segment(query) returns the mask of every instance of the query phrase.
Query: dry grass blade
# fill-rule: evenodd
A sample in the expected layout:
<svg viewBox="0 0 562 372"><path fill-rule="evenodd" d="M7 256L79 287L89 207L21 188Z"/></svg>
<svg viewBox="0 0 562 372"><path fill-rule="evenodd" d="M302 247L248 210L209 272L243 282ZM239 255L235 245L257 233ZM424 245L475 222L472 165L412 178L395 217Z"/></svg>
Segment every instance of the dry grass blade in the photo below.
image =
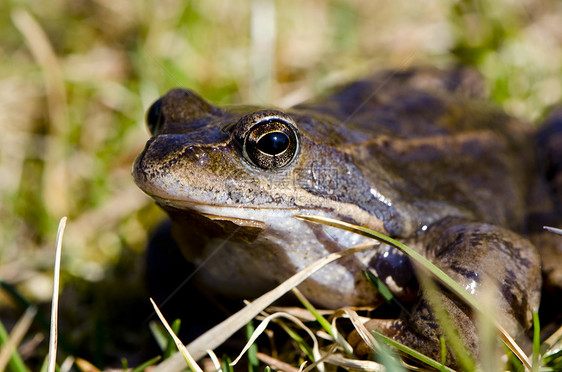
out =
<svg viewBox="0 0 562 372"><path fill-rule="evenodd" d="M49 118L52 126L55 126L54 132L58 132L62 130L66 120L66 104L67 100L65 91L63 74L56 55L46 34L37 21L26 11L22 9L17 9L12 12L11 16L14 24L23 35L28 46L35 59L42 68L45 81L49 113Z"/></svg>
<svg viewBox="0 0 562 372"><path fill-rule="evenodd" d="M250 338L238 356L230 365L233 366L237 364L245 353L256 340L265 330L269 324L269 322L280 317L288 319L296 324L308 334L311 338L313 342L313 354L316 361L320 360L321 356L319 350L318 342L314 333L297 318L289 314L281 312L277 312L279 313L272 314L263 319ZM319 370L323 371L324 369L322 365L318 365Z"/></svg>
<svg viewBox="0 0 562 372"><path fill-rule="evenodd" d="M332 354L326 358L326 362L336 366L344 368L349 370L365 372L383 372L387 369L382 365L376 362L368 360L362 360L350 359L346 358L339 354Z"/></svg>
<svg viewBox="0 0 562 372"><path fill-rule="evenodd" d="M560 327L542 343L542 350L541 351L546 354L546 353L555 352L561 349L562 347L562 327ZM552 348L556 346L555 350L549 350Z"/></svg>
<svg viewBox="0 0 562 372"><path fill-rule="evenodd" d="M197 372L204 372L198 365L181 341L175 334L174 332L155 303L151 298L150 300L155 311L160 319L162 323L173 339L182 356L184 357L185 361L192 371Z"/></svg>
<svg viewBox="0 0 562 372"><path fill-rule="evenodd" d="M259 352L257 353L256 354L257 358L264 363L278 370L289 372L297 372L300 370L284 362L265 354Z"/></svg>
<svg viewBox="0 0 562 372"><path fill-rule="evenodd" d="M9 340L2 348L0 354L0 371L4 371L6 366L9 361L13 351L15 350L27 332L35 315L38 310L34 307L29 307L24 314L16 324L13 328L9 336Z"/></svg>
<svg viewBox="0 0 562 372"><path fill-rule="evenodd" d="M498 322L494 320L494 323L500 337L504 343L517 357L521 361L525 367L527 371L532 371L531 363L525 353L521 348L509 334Z"/></svg>
<svg viewBox="0 0 562 372"><path fill-rule="evenodd" d="M269 306L266 310L270 313L281 311L285 312L294 316L298 318L303 321L315 321L316 319L314 315L310 313L307 309L301 307L291 306L283 307L285 306ZM324 316L330 316L335 311L331 310L316 310Z"/></svg>
<svg viewBox="0 0 562 372"><path fill-rule="evenodd" d="M204 356L207 350L216 348L238 330L244 326L262 311L290 290L298 285L313 274L328 264L343 257L371 248L371 245L364 245L352 248L345 251L333 253L320 259L291 277L274 289L261 296L248 305L186 346L191 352L191 354L196 360ZM180 355L176 353L156 367L154 372L168 372L181 371L183 367L183 363Z"/></svg>
<svg viewBox="0 0 562 372"><path fill-rule="evenodd" d="M337 344L341 346L347 354L353 355L353 347L349 344L347 340L339 331L336 324L338 319L343 317L348 318L345 312L344 313L341 309L333 313L332 318L332 322L331 324L333 336ZM358 323L364 324L369 319L359 317Z"/></svg>
<svg viewBox="0 0 562 372"><path fill-rule="evenodd" d="M90 372L101 372L100 370L91 363L89 361L79 358L77 359L76 360L76 364L79 368L81 371Z"/></svg>
<svg viewBox="0 0 562 372"><path fill-rule="evenodd" d="M263 102L270 102L274 77L274 65L276 41L276 15L275 2L270 0L252 1L250 25L251 35L251 48L250 52L251 70L250 68L251 76L250 92L252 101Z"/></svg>
<svg viewBox="0 0 562 372"><path fill-rule="evenodd" d="M562 235L562 229L546 226L542 227L546 230L559 235Z"/></svg>
<svg viewBox="0 0 562 372"><path fill-rule="evenodd" d="M75 362L76 358L73 356L67 356L63 362L60 367L60 372L68 372L72 371L72 368Z"/></svg>
<svg viewBox="0 0 562 372"><path fill-rule="evenodd" d="M348 308L344 308L340 310L351 320L354 327L357 331L361 337L371 349L379 351L381 349L379 344L370 331L365 327L363 322L356 312Z"/></svg>
<svg viewBox="0 0 562 372"><path fill-rule="evenodd" d="M216 371L219 372L222 370L220 361L216 354L212 350L208 350L207 352L211 360Z"/></svg>
<svg viewBox="0 0 562 372"><path fill-rule="evenodd" d="M67 198L67 192L68 184L66 180L61 151L64 147L61 136L67 126L68 112L64 76L55 52L47 35L38 22L26 11L22 9L16 9L11 13L12 20L17 29L21 32L30 51L41 68L45 83L45 91L47 100L49 123L49 131L55 141L48 141L45 153L47 158L45 162L46 168L43 183L43 189L45 206L55 215L59 215L68 213Z"/></svg>
<svg viewBox="0 0 562 372"><path fill-rule="evenodd" d="M500 354L504 351L500 344L495 332L494 326L492 322L493 317L486 317L478 316L477 323L477 328L480 345L479 364L484 371L500 371ZM494 281L489 279L484 279L484 283L481 287L482 291L479 297L483 308L489 314L496 314L497 292L498 288Z"/></svg>
<svg viewBox="0 0 562 372"><path fill-rule="evenodd" d="M430 274L476 311L483 316L489 316L481 308L479 304L474 297L470 295L467 291L424 257L403 244L382 234L367 228L320 216L314 216L302 215L296 217L298 218L330 226L335 227L377 240L393 247L399 250L410 258L417 268ZM517 357L529 372L531 369L531 364L527 356L519 346L507 332L498 322L494 320L494 324L499 335L502 340L506 345Z"/></svg>
<svg viewBox="0 0 562 372"><path fill-rule="evenodd" d="M50 339L49 343L48 372L54 372L56 365L57 346L58 338L58 305L59 291L60 269L62 246L62 240L66 224L67 218L63 217L59 224L56 241L55 263L53 277L53 289L51 309Z"/></svg>

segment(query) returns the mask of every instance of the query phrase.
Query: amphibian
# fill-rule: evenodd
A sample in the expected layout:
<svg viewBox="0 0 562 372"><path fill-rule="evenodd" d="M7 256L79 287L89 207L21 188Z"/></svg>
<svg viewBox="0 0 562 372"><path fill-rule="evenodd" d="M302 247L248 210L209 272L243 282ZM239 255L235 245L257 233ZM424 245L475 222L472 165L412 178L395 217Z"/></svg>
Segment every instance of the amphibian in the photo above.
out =
<svg viewBox="0 0 562 372"><path fill-rule="evenodd" d="M477 298L485 282L497 283L497 319L513 336L530 327L532 309L539 307L541 288L540 258L533 244L522 235L528 232L529 201L538 183L534 128L499 111L483 100L483 86L473 72L461 68L444 71L422 68L399 72L385 72L347 86L328 97L283 110L250 106L216 107L189 90L174 89L153 104L146 117L152 136L132 167L135 183L169 214L173 223L173 234L187 260L200 266L194 279L204 290L241 298L254 298L323 256L366 240L352 233L296 219L295 215L321 215L368 227L402 241L431 260ZM424 297L411 292L415 282L410 262L393 248L377 244L372 249L333 263L308 279L298 288L317 306L332 308L381 304L381 297L361 272L371 270L390 287L398 298L416 301L409 314L402 313L392 320L368 322L368 326L439 359L440 355L439 332ZM463 340L474 354L478 353L477 333L468 308L446 293L441 297Z"/></svg>

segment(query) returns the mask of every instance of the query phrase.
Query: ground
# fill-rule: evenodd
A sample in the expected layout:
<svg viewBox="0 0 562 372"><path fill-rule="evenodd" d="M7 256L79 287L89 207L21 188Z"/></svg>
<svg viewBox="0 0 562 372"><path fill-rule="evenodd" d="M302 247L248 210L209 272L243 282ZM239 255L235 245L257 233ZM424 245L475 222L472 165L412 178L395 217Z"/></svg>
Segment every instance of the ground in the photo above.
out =
<svg viewBox="0 0 562 372"><path fill-rule="evenodd" d="M61 362L68 355L83 357L102 368L116 363L124 356L130 357L131 365L146 359L143 353L152 343L145 321L150 313L143 282L143 252L149 232L165 217L133 183L129 168L148 137L144 124L144 111L160 95L175 86L191 88L214 103L255 103L288 106L314 96L338 84L383 68L403 68L419 64L443 66L459 63L472 65L484 76L492 101L512 114L537 123L548 108L562 100L562 4L554 0L447 1L431 0L421 2L369 0L291 1L258 0L250 1L53 0L46 6L38 0L8 0L0 3L0 230L0 279L30 303L39 304L40 313L48 319L56 229L61 216L70 217L63 244L61 319ZM4 286L0 291L0 318L9 330L25 309ZM46 355L44 340L28 354L30 366ZM48 334L37 321L23 341L32 343L35 336Z"/></svg>

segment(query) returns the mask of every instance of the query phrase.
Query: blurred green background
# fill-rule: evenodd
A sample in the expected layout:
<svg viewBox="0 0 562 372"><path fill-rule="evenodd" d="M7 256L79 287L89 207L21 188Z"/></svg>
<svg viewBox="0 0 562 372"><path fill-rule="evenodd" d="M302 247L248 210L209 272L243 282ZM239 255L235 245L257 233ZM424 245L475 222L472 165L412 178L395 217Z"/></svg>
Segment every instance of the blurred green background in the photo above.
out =
<svg viewBox="0 0 562 372"><path fill-rule="evenodd" d="M445 66L457 63L471 64L484 75L493 101L512 114L537 123L548 107L562 101L562 2L551 0L450 1L446 0L358 0L354 1L288 0L185 1L175 0L2 0L0 10L0 278L11 285L30 302L44 304L50 299L56 228L61 216L70 217L64 240L61 313L64 338L73 346L66 349L101 366L140 351L148 304L142 283L142 254L149 232L164 216L135 186L129 173L133 161L149 137L144 126L144 112L153 100L174 86L188 87L216 104L253 103L288 106L314 96L338 84L367 75L382 68L401 68L421 64ZM6 290L0 290L0 315L8 329L23 311ZM26 339L45 333L38 327ZM136 306L142 308L133 317L129 311Z"/></svg>

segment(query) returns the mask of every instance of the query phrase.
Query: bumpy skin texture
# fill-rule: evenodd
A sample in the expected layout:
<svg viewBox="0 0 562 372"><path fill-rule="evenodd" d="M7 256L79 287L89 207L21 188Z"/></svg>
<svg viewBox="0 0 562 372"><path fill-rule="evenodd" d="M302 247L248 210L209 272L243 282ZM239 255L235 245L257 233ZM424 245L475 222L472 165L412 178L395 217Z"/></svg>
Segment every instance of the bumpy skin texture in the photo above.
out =
<svg viewBox="0 0 562 372"><path fill-rule="evenodd" d="M533 246L529 241L510 231L494 225L463 221L453 218L443 220L434 224L425 232L416 237L426 257L484 304L489 300L480 298L485 292L485 287L496 284L497 288L492 289L497 306L494 315L503 327L509 330L512 335L518 335L523 330L521 326L530 324L531 316L530 310L539 303L540 285L540 274L539 263ZM388 335L400 342L437 357L441 352L439 339L440 331L439 324L432 315L430 303L422 297L409 314L404 313L397 321L387 321L373 320L367 323L367 327ZM467 306L444 291L439 297L465 345L477 357L479 353L478 331L472 319L473 315ZM369 352L355 333L351 339L351 344L357 347L359 355ZM448 354L449 364L454 365L455 361L452 354ZM520 275L521 270L528 275Z"/></svg>
<svg viewBox="0 0 562 372"><path fill-rule="evenodd" d="M482 88L475 74L463 69L444 71L421 69L404 72L388 72L351 84L325 99L281 111L254 107L216 108L188 90L173 90L154 104L147 117L153 135L133 166L135 183L167 211L174 223L174 234L186 259L201 267L195 278L203 288L230 296L251 297L262 293L322 256L364 240L357 235L291 218L297 214L318 214L366 226L403 241L428 258L478 297L484 282L496 283L498 292L497 314L501 324L514 335L530 326L531 310L539 305L541 278L539 257L533 245L519 234L526 232L527 203L538 178L535 169L535 153L531 128L482 102ZM299 286L307 297L321 306L370 305L381 303L380 295L363 279L362 270L374 270L401 298L411 297L411 266L388 246L377 246L371 250L328 266ZM372 321L368 325L439 359L439 331L424 298L420 297L408 318L404 313L391 322ZM447 293L443 294L445 305L472 353L478 354L476 333L470 312ZM258 138L271 127L271 136L281 141L250 144L252 136Z"/></svg>

